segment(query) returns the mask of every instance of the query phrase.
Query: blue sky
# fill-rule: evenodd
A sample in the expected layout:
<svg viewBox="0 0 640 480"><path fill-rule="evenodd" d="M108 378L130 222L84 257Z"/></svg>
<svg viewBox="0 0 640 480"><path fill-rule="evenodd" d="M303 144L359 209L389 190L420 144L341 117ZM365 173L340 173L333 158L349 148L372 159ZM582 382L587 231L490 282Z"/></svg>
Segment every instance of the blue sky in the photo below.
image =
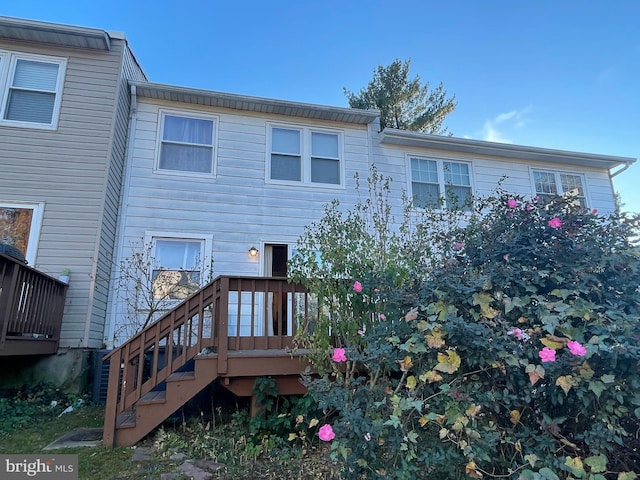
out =
<svg viewBox="0 0 640 480"><path fill-rule="evenodd" d="M639 158L640 148L640 0L617 0L613 2L574 0L451 0L447 2L422 1L334 0L249 0L242 2L210 0L157 1L18 0L0 5L0 15L64 23L124 32L151 81L235 93L346 107L343 86L355 92L366 85L378 65L387 65L396 58L411 59L411 74L434 86L442 81L449 95L455 95L459 106L444 123L455 136L535 146ZM640 163L613 179L626 211L640 212Z"/></svg>

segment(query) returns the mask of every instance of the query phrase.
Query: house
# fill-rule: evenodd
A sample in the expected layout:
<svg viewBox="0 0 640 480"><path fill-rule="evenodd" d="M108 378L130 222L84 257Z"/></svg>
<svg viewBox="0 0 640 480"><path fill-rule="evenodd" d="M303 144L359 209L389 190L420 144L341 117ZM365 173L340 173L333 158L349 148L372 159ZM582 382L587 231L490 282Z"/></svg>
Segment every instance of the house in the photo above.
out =
<svg viewBox="0 0 640 480"><path fill-rule="evenodd" d="M95 29L0 17L0 241L18 247L24 254L29 265L19 270L66 291L62 324L47 333L35 333L26 340L24 334L38 329L27 317L24 325L7 326L21 306L8 307L9 284L0 287L0 322L2 329L0 356L4 380L31 378L63 381L80 375L86 368L87 351L102 345L113 248L115 241L129 119L129 80L141 81L146 79L123 34ZM68 289L58 284L57 277L69 270L71 274ZM41 348L43 336L52 341L54 355L42 356L53 351ZM11 263L8 257L3 257L0 271Z"/></svg>
<svg viewBox="0 0 640 480"><path fill-rule="evenodd" d="M157 322L141 331L135 314L149 314L149 309L138 305L131 324L131 292L118 296L116 288L109 304L109 327L105 331L104 343L119 346L110 355L109 395L107 399L104 439L106 444L133 444L157 426L160 422L216 378L236 395L250 395L254 377L262 375L275 376L280 393L299 393L300 360L283 349L291 344L299 316L310 312L306 293L285 282L287 263L305 226L323 216L324 205L336 199L347 207L359 201L355 175L367 178L372 164L394 181L390 201L393 207L400 209L404 191L414 198L418 208L430 205L445 196L445 208L469 195L492 195L498 186L517 195L546 197L572 192L584 206L607 214L617 208L610 177L634 159L495 143L387 129L379 131L378 112L313 105L143 82L131 82L133 111L124 180L122 213L115 256L114 282L123 276L122 263L142 252L151 254L138 278L147 280L149 296L165 298L167 311ZM217 279L208 284L212 262Z"/></svg>
<svg viewBox="0 0 640 480"><path fill-rule="evenodd" d="M616 168L629 164L634 159L440 136L385 128L380 132L377 112L306 104L142 82L131 82L134 110L130 126L131 131L124 187L116 266L145 247L157 264L152 269L154 296L173 283L183 287L190 281L195 286L211 274L211 264L215 275L286 276L286 265L305 226L323 215L323 206L336 199L346 206L354 205L362 193L357 192L355 175L366 178L373 163L382 174L393 178L391 203L400 211L404 191L414 198L416 207L437 206L441 197L445 197L445 208L464 200L469 195L488 196L499 188L527 197L551 197L573 192L584 206L607 215L617 206L611 180ZM109 328L105 330L104 344L118 344L135 332L127 322L132 304L114 295L109 303ZM171 300L184 298L194 290L184 289ZM123 274L115 268L114 281Z"/></svg>
<svg viewBox="0 0 640 480"><path fill-rule="evenodd" d="M0 252L0 366L23 378L35 378L34 372L60 382L81 376L89 350L111 347L104 439L106 444L132 444L215 379L238 395L250 395L254 377L276 374L280 392L298 393L301 362L286 351L295 333L297 315L309 315L309 299L302 287L286 283L287 263L305 226L322 217L325 205L335 199L347 207L358 202L355 175L366 178L373 164L394 182L390 202L399 210L404 192L415 198L417 208L431 205L444 196L444 209L468 195L490 195L499 186L518 195L547 197L572 192L585 207L607 213L617 208L611 179L635 159L512 145L379 128L378 112L238 95L148 82L122 33L0 17L0 240L24 253L28 266ZM22 298L40 289L43 281L57 292L54 300L38 300L61 317L51 333L38 333ZM138 303L139 286L144 288L153 305ZM28 349L51 339L55 350ZM69 286L56 278L70 271ZM25 322L16 326L16 311ZM141 329L147 319L161 318ZM18 353L24 354L22 362L14 362Z"/></svg>

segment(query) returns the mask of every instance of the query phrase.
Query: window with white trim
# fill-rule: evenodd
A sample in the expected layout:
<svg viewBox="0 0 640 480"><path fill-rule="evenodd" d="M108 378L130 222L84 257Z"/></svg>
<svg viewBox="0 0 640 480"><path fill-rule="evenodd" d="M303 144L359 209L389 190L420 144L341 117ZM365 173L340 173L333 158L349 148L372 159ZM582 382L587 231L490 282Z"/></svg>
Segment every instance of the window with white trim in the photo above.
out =
<svg viewBox="0 0 640 480"><path fill-rule="evenodd" d="M214 150L216 118L195 116L173 113L161 112L161 120L160 145L157 166L158 171L172 171L214 175Z"/></svg>
<svg viewBox="0 0 640 480"><path fill-rule="evenodd" d="M44 204L29 204L0 202L0 243L13 247L20 251L24 256L29 264L34 264L36 256L38 242L42 220Z"/></svg>
<svg viewBox="0 0 640 480"><path fill-rule="evenodd" d="M61 99L66 60L62 58L48 57L8 52L0 52L0 87L2 94L2 102L1 123L7 125L47 128L55 128L57 124Z"/></svg>
<svg viewBox="0 0 640 480"><path fill-rule="evenodd" d="M569 195L576 198L582 208L587 208L587 204L584 186L584 180L581 174L551 171L533 170L534 187L537 196L545 203L551 201L557 196Z"/></svg>
<svg viewBox="0 0 640 480"><path fill-rule="evenodd" d="M414 206L421 208L455 208L468 209L467 205L472 193L470 164L462 162L457 162L411 156L409 157L411 172L411 190Z"/></svg>
<svg viewBox="0 0 640 480"><path fill-rule="evenodd" d="M342 136L338 133L306 128L293 128L271 125L270 130L270 142L271 148L269 162L269 180L277 182L294 182L310 184L341 185L343 176L342 153Z"/></svg>
<svg viewBox="0 0 640 480"><path fill-rule="evenodd" d="M173 300L183 300L200 288L203 272L203 259L204 239L157 238L153 237L153 255L154 261L151 274L154 299Z"/></svg>

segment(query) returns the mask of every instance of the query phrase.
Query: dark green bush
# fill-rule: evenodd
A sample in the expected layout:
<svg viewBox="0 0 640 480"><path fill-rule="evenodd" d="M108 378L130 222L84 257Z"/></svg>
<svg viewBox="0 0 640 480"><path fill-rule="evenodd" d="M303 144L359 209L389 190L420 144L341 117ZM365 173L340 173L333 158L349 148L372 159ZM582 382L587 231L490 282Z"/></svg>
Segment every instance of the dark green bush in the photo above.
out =
<svg viewBox="0 0 640 480"><path fill-rule="evenodd" d="M619 215L603 217L580 208L574 198L559 198L547 204L506 195L484 200L472 208L463 227L452 226L446 234L433 235L428 256L437 267L407 278L374 306L383 315L385 305L394 306L383 321L375 322L360 339L351 337L344 346L348 366L309 384L312 393L327 413L335 415L329 423L336 437L330 442L334 458L343 460L345 478L449 479L490 477L532 479L578 478L631 480L640 472L640 276L640 250L629 241L638 233L638 220ZM375 299L375 283L349 295ZM370 307L353 312L357 322L358 313L370 319ZM371 272L368 278L385 276L385 272Z"/></svg>

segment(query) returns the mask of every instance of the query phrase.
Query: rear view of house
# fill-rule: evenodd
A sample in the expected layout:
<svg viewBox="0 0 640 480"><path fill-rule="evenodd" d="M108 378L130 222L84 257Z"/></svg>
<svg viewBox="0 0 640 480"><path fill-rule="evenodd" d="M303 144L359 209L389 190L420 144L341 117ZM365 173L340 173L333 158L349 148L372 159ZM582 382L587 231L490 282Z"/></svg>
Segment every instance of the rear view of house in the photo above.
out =
<svg viewBox="0 0 640 480"><path fill-rule="evenodd" d="M0 17L0 240L5 252L20 252L27 261L26 266L19 255L0 256L0 323L1 328L0 355L6 381L12 374L26 376L25 367L38 365L27 378L47 377L51 379L77 377L82 370L87 350L101 346L124 162L130 98L127 83L129 79L144 80L145 76L129 48L124 35L95 29ZM41 297L32 301L30 295L56 289L52 297ZM45 319L38 311L53 315L55 325L42 326ZM69 281L68 288L58 277ZM62 305L50 304L62 300Z"/></svg>

